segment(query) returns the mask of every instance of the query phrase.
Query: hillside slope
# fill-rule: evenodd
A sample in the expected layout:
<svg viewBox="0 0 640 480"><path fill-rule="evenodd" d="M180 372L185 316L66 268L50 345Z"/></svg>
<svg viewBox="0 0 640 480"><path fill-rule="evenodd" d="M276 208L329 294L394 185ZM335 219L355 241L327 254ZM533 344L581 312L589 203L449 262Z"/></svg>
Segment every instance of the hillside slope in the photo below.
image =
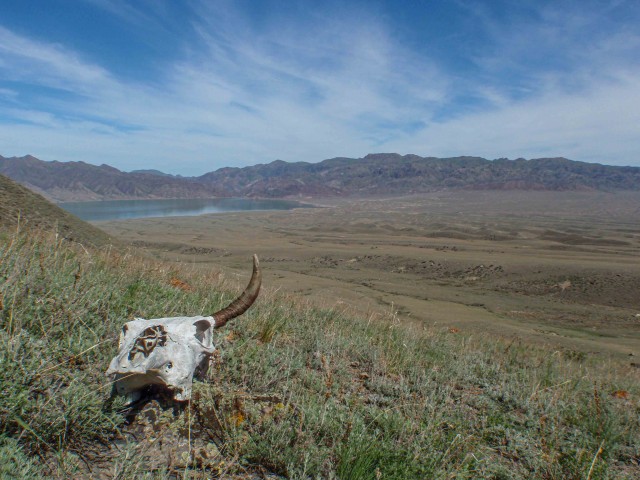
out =
<svg viewBox="0 0 640 480"><path fill-rule="evenodd" d="M50 202L41 196L0 174L0 228L9 229L15 229L19 224L24 228L38 228L44 230L55 230L65 238L86 244L101 246L116 243L111 237L101 230L83 221Z"/></svg>
<svg viewBox="0 0 640 480"><path fill-rule="evenodd" d="M196 382L191 403L177 405L158 392L127 408L121 397L110 398L111 384L103 374L116 352L122 323L136 315L151 318L215 312L233 297L210 272L102 250L89 255L77 245L56 241L50 236L18 234L0 242L0 392L0 421L0 478L117 478L194 479L317 478L410 480L427 478L558 479L639 479L640 419L637 414L640 389L635 363L622 365L563 350L531 347L525 340L491 338L459 331L404 324L392 316L355 318L345 311L311 308L305 302L273 293L277 285L265 288L257 303L242 317L214 333L217 350L205 380Z"/></svg>
<svg viewBox="0 0 640 480"><path fill-rule="evenodd" d="M170 176L162 176L151 173L127 173L107 165L96 166L82 162L46 162L29 155L22 157L7 158L0 156L0 173L55 201L75 201L111 199L160 198L200 198L212 196L212 188L187 180Z"/></svg>

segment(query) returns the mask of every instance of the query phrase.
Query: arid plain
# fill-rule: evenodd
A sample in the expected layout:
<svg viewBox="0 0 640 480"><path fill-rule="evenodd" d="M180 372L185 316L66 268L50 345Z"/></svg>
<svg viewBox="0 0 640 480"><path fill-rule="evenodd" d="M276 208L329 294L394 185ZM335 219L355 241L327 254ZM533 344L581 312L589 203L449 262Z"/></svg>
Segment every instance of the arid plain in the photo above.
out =
<svg viewBox="0 0 640 480"><path fill-rule="evenodd" d="M260 255L266 292L290 292L319 305L351 309L366 316L387 318L393 313L399 322L418 322L449 330L453 334L490 334L525 342L546 343L579 356L596 353L640 367L640 192L565 192L446 191L398 198L312 200L321 208L218 214L195 217L173 217L103 222L96 224L113 236L156 257L208 269L240 287L246 280L252 252Z"/></svg>

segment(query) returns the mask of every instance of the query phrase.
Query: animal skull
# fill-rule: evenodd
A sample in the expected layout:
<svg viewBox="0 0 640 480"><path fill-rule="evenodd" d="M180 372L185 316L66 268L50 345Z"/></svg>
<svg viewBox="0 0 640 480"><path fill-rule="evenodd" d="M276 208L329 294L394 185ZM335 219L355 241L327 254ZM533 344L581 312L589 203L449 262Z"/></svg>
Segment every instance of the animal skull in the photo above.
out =
<svg viewBox="0 0 640 480"><path fill-rule="evenodd" d="M247 287L241 295L227 307L211 316L157 318L149 320L138 318L125 324L120 337L119 352L112 360L106 374L114 380L115 393L126 395L130 403L140 399L142 388L155 384L162 385L172 391L175 400L185 401L190 399L193 378L195 373L205 373L214 350L212 330L222 327L230 320L244 313L253 303L257 297L261 286L261 275L257 256L254 255L253 274Z"/></svg>

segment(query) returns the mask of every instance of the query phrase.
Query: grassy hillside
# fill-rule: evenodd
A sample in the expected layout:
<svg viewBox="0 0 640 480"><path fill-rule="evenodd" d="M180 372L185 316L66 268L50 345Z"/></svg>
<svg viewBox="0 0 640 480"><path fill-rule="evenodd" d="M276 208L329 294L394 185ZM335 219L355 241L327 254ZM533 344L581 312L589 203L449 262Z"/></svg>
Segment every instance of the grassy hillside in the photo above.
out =
<svg viewBox="0 0 640 480"><path fill-rule="evenodd" d="M23 186L0 174L0 229L15 229L19 227L25 229L41 229L54 230L64 238L85 244L100 246L108 245L115 242L105 232L81 220Z"/></svg>
<svg viewBox="0 0 640 480"><path fill-rule="evenodd" d="M266 285L257 305L215 336L219 352L205 382L196 383L192 403L179 407L169 405L158 393L147 403L127 410L119 399L110 399L110 386L103 373L115 352L121 324L130 318L209 314L227 302L240 288L211 273L207 275L125 254L83 249L48 234L36 235L6 234L0 244L0 478L86 478L90 473L101 478L263 478L316 478L365 479L455 478L628 479L640 477L640 381L638 368L582 358L511 342L399 324L391 313L387 318L356 318L343 311L318 309L273 293L278 285Z"/></svg>

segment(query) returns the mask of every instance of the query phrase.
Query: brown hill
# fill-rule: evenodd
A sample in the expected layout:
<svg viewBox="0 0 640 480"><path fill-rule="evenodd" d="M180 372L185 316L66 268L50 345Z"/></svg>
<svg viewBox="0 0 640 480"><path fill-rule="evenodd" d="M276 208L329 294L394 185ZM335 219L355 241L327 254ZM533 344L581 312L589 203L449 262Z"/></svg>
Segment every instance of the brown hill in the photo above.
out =
<svg viewBox="0 0 640 480"><path fill-rule="evenodd" d="M345 158L334 158L314 164L302 162L288 163L282 161L242 168L224 168L201 176L197 180L210 185L225 185L232 195L245 196L274 197L316 195L363 196L418 193L440 189L503 190L640 190L640 167L621 167L572 161L564 158L519 159L515 160L504 159L490 160L478 157L460 157L448 158L422 157L415 155L392 154L371 154L359 159Z"/></svg>
<svg viewBox="0 0 640 480"><path fill-rule="evenodd" d="M146 172L128 173L107 165L96 166L82 162L46 162L29 155L22 157L7 158L0 156L0 174L5 175L50 199L56 201L76 201L114 199L131 199L142 198L146 199L171 198L204 198L213 196L215 189L189 180L168 175L164 176Z"/></svg>
<svg viewBox="0 0 640 480"><path fill-rule="evenodd" d="M20 228L34 228L46 230L55 230L64 238L85 244L90 244L96 246L103 246L116 243L103 231L83 221L50 202L40 195L35 193L0 174L0 230L16 229L20 224Z"/></svg>

